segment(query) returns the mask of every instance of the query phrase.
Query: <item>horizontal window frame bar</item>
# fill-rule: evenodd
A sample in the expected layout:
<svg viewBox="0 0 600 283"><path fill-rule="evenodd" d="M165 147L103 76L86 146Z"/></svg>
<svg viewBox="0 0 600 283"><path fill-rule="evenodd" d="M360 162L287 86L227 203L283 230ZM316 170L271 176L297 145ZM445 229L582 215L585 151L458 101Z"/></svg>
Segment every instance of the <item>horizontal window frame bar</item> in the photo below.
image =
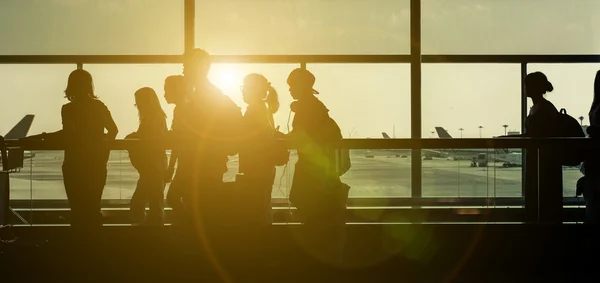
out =
<svg viewBox="0 0 600 283"><path fill-rule="evenodd" d="M506 148L510 149L529 148L533 149L551 147L576 147L595 148L600 146L600 142L587 138L489 138L479 139L475 138L437 139L371 139L367 138L361 139L353 139L343 139L337 146L338 148L353 149L491 149L501 149ZM64 150L66 147L65 143L57 142L26 142L11 140L6 140L7 147L20 148L24 150ZM120 139L104 143L111 150L125 150L139 146L140 141L134 140L124 140ZM171 148L168 142L163 142L165 148ZM493 151L489 154L495 154Z"/></svg>
<svg viewBox="0 0 600 283"><path fill-rule="evenodd" d="M418 63L419 56L412 56L408 54L347 54L333 55L329 54L299 55L290 54L288 55L213 55L211 60L215 63L245 63L268 64L335 63ZM74 64L78 63L91 64L182 64L184 55L0 55L0 64ZM507 63L511 64L530 63L600 63L600 55L588 54L556 55L551 54L543 55L470 55L438 54L421 55L420 63Z"/></svg>

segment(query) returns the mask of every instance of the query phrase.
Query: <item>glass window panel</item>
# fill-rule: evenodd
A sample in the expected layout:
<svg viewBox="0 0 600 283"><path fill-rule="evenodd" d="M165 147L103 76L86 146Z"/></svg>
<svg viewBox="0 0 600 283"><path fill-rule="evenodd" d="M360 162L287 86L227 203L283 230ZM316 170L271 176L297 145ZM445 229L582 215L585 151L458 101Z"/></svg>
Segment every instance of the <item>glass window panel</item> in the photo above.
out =
<svg viewBox="0 0 600 283"><path fill-rule="evenodd" d="M595 30L599 23L597 15L600 10L600 2L595 0L564 1L560 0L450 0L422 0L422 49L424 54L596 54L600 45L600 39Z"/></svg>
<svg viewBox="0 0 600 283"><path fill-rule="evenodd" d="M557 109L565 108L568 114L577 119L582 119L582 125L589 125L589 113L593 97L594 79L597 71L600 70L600 64L527 64L528 73L539 71L543 72L554 87L554 91L550 93L546 94L546 98L554 104ZM582 175L577 167L563 167L563 195L566 197L575 197L576 182ZM531 100L528 98L528 110L532 105Z"/></svg>
<svg viewBox="0 0 600 283"><path fill-rule="evenodd" d="M376 1L360 0L332 0L328 1L312 0L301 1L241 0L196 0L196 46L206 49L213 54L366 54L410 54L410 13L408 0L381 0Z"/></svg>
<svg viewBox="0 0 600 283"><path fill-rule="evenodd" d="M387 132L389 136L394 136L398 138L409 138L411 121L410 106L410 64L308 64L307 68L316 76L315 89L322 93L317 95L330 110L330 115L340 124L344 137L363 138L382 138L382 132Z"/></svg>
<svg viewBox="0 0 600 283"><path fill-rule="evenodd" d="M0 55L94 55L117 54L183 54L184 25L183 20L183 1L143 0L129 0L125 1L109 0L2 0L0 4L0 37L2 41L0 48Z"/></svg>
<svg viewBox="0 0 600 283"><path fill-rule="evenodd" d="M422 136L432 138L489 138L502 135L509 131L520 132L521 102L520 66L516 64L423 64L422 128ZM521 196L522 187L521 162L521 149L510 149L500 152L484 149L423 149L423 196L433 197L464 196ZM476 166L471 168L473 161Z"/></svg>

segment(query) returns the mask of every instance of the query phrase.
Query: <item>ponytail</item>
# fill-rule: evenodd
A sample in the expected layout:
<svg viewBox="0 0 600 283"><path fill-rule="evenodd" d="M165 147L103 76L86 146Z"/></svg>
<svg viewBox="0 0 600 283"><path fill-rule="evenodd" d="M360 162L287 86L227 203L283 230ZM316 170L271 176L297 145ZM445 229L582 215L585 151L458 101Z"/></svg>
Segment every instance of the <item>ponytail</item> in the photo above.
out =
<svg viewBox="0 0 600 283"><path fill-rule="evenodd" d="M279 103L277 91L268 83L267 94L265 101L266 102L270 112L274 115L278 110L280 106L280 103Z"/></svg>

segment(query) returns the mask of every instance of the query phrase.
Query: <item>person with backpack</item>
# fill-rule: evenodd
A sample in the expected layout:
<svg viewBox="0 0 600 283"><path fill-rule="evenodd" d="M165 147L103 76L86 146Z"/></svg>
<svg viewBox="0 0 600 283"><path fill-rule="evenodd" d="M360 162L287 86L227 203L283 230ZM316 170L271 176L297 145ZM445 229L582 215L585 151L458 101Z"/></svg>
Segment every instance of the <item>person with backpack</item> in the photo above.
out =
<svg viewBox="0 0 600 283"><path fill-rule="evenodd" d="M306 69L299 68L292 71L287 80L292 97L295 101L290 106L294 116L292 123L292 130L287 136L293 147L297 149L298 160L295 165L290 194L290 200L297 209L306 229L305 238L308 250L320 259L333 264L340 264L343 257L345 230L345 217L349 186L340 181L340 176L347 171L349 165L340 165L344 160L349 161L346 154L339 154L338 146L342 138L341 132L337 124L329 115L329 109L314 95L320 93L313 88L315 81L314 75Z"/></svg>
<svg viewBox="0 0 600 283"><path fill-rule="evenodd" d="M275 166L285 165L288 161L289 153L283 144L277 142L276 137L283 137L274 124L273 114L277 112L279 108L278 94L269 81L262 75L253 73L246 76L242 87L243 99L248 105L243 117L243 138L240 145L239 160L239 173L236 177L236 182L242 180L243 184L242 191L246 218L251 223L260 225L268 225L272 224L271 205L271 197L275 176Z"/></svg>
<svg viewBox="0 0 600 283"><path fill-rule="evenodd" d="M539 218L541 222L559 223L562 222L563 189L562 166L561 154L567 149L549 147L539 148L538 155L538 159L533 159L529 153L526 158L526 164L538 164L538 171L539 177L534 174L526 174L526 187L533 187L538 182ZM554 90L553 86L542 72L535 72L527 75L524 82L527 97L531 98L533 105L526 119L525 136L537 138L546 137L557 137L562 135L565 130L560 127L563 123L561 121L561 115L554 105L544 97L545 94Z"/></svg>
<svg viewBox="0 0 600 283"><path fill-rule="evenodd" d="M189 164L184 164L193 171L190 182L190 193L184 201L189 207L193 219L201 225L219 224L220 199L223 186L223 175L227 170L228 157L237 154L240 138L242 119L241 108L209 81L208 76L211 64L209 54L201 49L195 49L184 55L184 76L187 82L193 89L188 101L188 110L186 116L181 118L189 122L183 137L183 141L186 152Z"/></svg>

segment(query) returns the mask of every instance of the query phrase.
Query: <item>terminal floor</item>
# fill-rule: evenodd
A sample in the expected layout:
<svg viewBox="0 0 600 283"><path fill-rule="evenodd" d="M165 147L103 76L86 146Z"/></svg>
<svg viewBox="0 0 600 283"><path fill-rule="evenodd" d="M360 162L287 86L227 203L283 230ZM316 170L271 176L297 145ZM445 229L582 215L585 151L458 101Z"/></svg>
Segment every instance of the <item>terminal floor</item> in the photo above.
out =
<svg viewBox="0 0 600 283"><path fill-rule="evenodd" d="M105 227L95 230L64 227L17 227L0 229L0 236L5 240L11 238L11 234L18 237L17 241L0 243L1 282L483 282L600 282L599 257L600 235L594 227L582 225L559 225L553 226L502 224L491 225L459 224L408 224L404 225L348 225L347 253L343 266L335 267L317 260L307 252L297 240L302 231L302 226L273 226L262 232L257 242L250 240L248 230L234 227L223 227L213 231L207 242L201 241L196 231L190 231L177 227L152 228L142 227ZM202 244L208 242L212 252L206 252Z"/></svg>

